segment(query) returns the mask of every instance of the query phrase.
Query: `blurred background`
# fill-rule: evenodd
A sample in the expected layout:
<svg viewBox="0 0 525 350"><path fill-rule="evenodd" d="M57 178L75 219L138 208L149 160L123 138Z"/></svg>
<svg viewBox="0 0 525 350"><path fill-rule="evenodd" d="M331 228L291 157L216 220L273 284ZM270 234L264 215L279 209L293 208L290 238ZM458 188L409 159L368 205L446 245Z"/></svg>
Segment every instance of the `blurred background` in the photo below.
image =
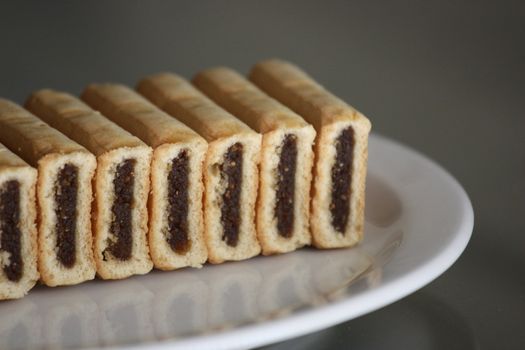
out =
<svg viewBox="0 0 525 350"><path fill-rule="evenodd" d="M280 57L297 63L327 87L372 119L374 132L393 138L427 155L445 167L464 187L471 198L475 212L475 228L470 244L454 266L430 285L393 305L327 330L268 347L272 349L309 348L404 349L522 349L525 343L525 227L525 208L525 6L523 1L395 1L207 1L128 1L103 2L39 1L4 1L0 3L0 96L22 103L32 90L48 87L79 93L90 82L116 81L132 85L145 75L169 69L189 78L200 69L216 65L227 65L246 73L253 63L265 58Z"/></svg>

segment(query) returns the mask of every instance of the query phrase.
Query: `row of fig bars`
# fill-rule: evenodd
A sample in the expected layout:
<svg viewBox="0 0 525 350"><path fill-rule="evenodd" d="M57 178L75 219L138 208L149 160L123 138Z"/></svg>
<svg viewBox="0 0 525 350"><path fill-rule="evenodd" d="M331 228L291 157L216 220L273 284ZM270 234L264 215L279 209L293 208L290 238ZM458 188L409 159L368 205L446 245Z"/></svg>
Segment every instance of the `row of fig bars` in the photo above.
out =
<svg viewBox="0 0 525 350"><path fill-rule="evenodd" d="M25 109L9 101L0 99L0 194L0 257L3 270L0 274L0 299L21 298L39 279L48 286L76 284L94 278L95 274L104 279L120 279L135 274L145 274L155 267L164 270L249 258L261 253L265 255L289 252L306 245L322 248L350 247L361 240L363 232L367 145L370 123L367 118L327 91L297 67L283 60L268 60L256 64L247 79L229 68L208 69L196 75L192 84L177 75L165 73L147 77L139 82L136 92L119 84L93 84L88 86L79 99L69 94L46 89L33 93L26 102Z"/></svg>

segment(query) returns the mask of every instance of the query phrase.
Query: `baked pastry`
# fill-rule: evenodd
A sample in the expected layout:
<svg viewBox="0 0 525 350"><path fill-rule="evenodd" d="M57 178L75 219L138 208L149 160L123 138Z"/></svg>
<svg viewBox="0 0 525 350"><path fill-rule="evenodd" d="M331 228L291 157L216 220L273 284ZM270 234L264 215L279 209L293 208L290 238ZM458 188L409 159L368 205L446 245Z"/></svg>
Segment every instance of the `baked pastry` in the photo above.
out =
<svg viewBox="0 0 525 350"><path fill-rule="evenodd" d="M351 246L362 240L364 221L364 196L367 161L367 145L371 124L366 117L326 90L300 69L289 62L274 59L261 62L255 65L250 74L250 80L271 96L275 98L299 114L315 127L317 134L315 150L316 155L315 176L311 206L311 227L313 244L319 248L331 248Z"/></svg>
<svg viewBox="0 0 525 350"><path fill-rule="evenodd" d="M85 89L81 98L93 108L123 128L139 138L154 149L151 167L151 191L149 203L149 226L148 237L151 257L156 268L170 270L187 266L200 267L207 261L207 251L203 235L202 195L203 191L202 176L202 167L207 147L206 141L191 129L155 106L136 92L122 85L114 84L92 84Z"/></svg>
<svg viewBox="0 0 525 350"><path fill-rule="evenodd" d="M218 106L185 80L176 75L165 73L145 78L138 85L137 90L162 109L190 127L207 140L209 144L204 166L204 182L205 186L204 205L204 217L205 237L208 249L208 260L213 263L220 263L227 260L240 260L249 258L260 253L260 247L256 237L254 217L256 196L258 183L258 168L260 153L261 135L255 132L242 122Z"/></svg>
<svg viewBox="0 0 525 350"><path fill-rule="evenodd" d="M256 217L258 238L264 255L289 252L311 243L309 228L309 217L310 189L313 159L313 145L316 133L313 127L297 114L264 93L238 73L228 68L220 67L202 71L194 77L193 83L216 103L240 119L256 131L262 134L260 178Z"/></svg>
<svg viewBox="0 0 525 350"><path fill-rule="evenodd" d="M134 136L92 109L74 96L51 90L41 90L32 94L26 102L26 107L42 119L91 151L97 158L97 167L94 183L95 192L94 213L94 255L98 275L104 279L120 279L135 274L144 274L150 271L152 267L146 236L148 215L147 208L151 154L151 148Z"/></svg>
<svg viewBox="0 0 525 350"><path fill-rule="evenodd" d="M36 216L36 210L35 191L37 175L37 171L0 143L0 268L0 300L21 298L37 283L39 276L37 269L37 233L35 224Z"/></svg>
<svg viewBox="0 0 525 350"><path fill-rule="evenodd" d="M93 279L95 275L95 266L93 261L91 227L91 210L92 190L91 183L96 167L96 158L84 148L21 107L9 101L0 99L0 141L25 161L38 170L37 188L36 193L38 208L38 268L42 282L50 286L77 284L84 281ZM30 221L31 214L24 219ZM29 254L26 258L31 259Z"/></svg>

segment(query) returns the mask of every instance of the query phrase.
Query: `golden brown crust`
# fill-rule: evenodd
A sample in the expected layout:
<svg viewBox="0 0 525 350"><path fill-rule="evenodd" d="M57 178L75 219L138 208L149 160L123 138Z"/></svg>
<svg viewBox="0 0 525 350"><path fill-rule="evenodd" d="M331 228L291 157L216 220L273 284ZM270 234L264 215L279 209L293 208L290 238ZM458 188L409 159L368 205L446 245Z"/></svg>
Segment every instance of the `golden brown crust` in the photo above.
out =
<svg viewBox="0 0 525 350"><path fill-rule="evenodd" d="M258 185L258 166L260 159L260 152L261 136L231 114L221 108L185 80L173 74L164 73L143 79L138 85L137 90L155 104L196 131L209 142L203 170L205 187L204 202L204 229L206 242L208 249L208 260L212 263L220 263L227 260L240 260L249 258L260 253L260 247L257 240L254 220L255 212L255 201ZM236 143L241 143L243 147L242 189L240 199L240 206L239 243L234 247L227 245L223 238L223 228L221 222L221 213L222 195L225 190L225 183L219 170L224 161L224 157L229 147Z"/></svg>
<svg viewBox="0 0 525 350"><path fill-rule="evenodd" d="M361 240L363 232L364 210L364 193L366 172L368 135L371 127L369 120L360 113L329 92L296 66L288 62L274 59L261 62L254 66L250 74L250 79L264 91L289 107L302 116L316 128L317 136L315 149L316 160L311 207L311 225L313 244L319 248L333 248L353 245ZM354 156L351 170L352 174L349 221L343 234L338 233L331 224L329 207L331 202L331 191L332 187L331 172L335 159L335 144L337 138L345 128L351 128L354 134L355 142L353 149Z"/></svg>
<svg viewBox="0 0 525 350"><path fill-rule="evenodd" d="M145 78L139 82L137 89L141 94L145 96L155 104L197 132L209 142L228 137L245 133L250 134L255 133L248 126L218 106L184 79L174 74L168 73L163 73Z"/></svg>
<svg viewBox="0 0 525 350"><path fill-rule="evenodd" d="M152 162L151 176L152 190L149 201L150 218L149 225L149 235L150 253L156 268L164 270L171 270L187 266L200 267L206 262L208 254L204 238L202 199L204 190L202 179L202 167L207 148L207 144L195 143L186 143L182 144L165 144L155 149ZM188 194L187 233L191 248L182 254L174 251L168 242L165 230L168 224L169 211L168 200L169 190L168 179L173 159L177 158L183 151L188 157Z"/></svg>
<svg viewBox="0 0 525 350"><path fill-rule="evenodd" d="M329 92L304 72L296 66L288 62L276 59L258 62L252 69L249 76L250 80L271 96L282 102L296 112L302 116L317 129L319 129L326 125L341 122L353 121L365 124L370 128L370 123L367 118L346 103Z"/></svg>
<svg viewBox="0 0 525 350"><path fill-rule="evenodd" d="M91 186L91 181L96 165L95 157L83 147L48 125L29 112L14 103L0 99L0 140L7 146L26 161L38 169L38 176L36 190L36 196L38 204L38 265L42 281L50 286L78 283L93 278L95 272L92 253L90 220ZM56 220L53 196L58 169L67 162L71 162L79 168L79 202L76 238L76 262L72 268L65 268L58 261L56 255L56 241L55 226Z"/></svg>
<svg viewBox="0 0 525 350"><path fill-rule="evenodd" d="M207 69L196 75L193 83L218 104L259 132L263 133L261 152L260 179L259 194L257 202L257 229L258 239L265 255L287 252L311 243L309 228L309 206L311 174L313 155L312 147L316 131L297 114L264 93L238 73L225 67ZM286 135L292 135L296 138L297 156L296 162L294 204L294 223L290 237L284 237L279 234L277 227L277 221L274 210L276 205L277 171L282 143Z"/></svg>
<svg viewBox="0 0 525 350"><path fill-rule="evenodd" d="M21 158L11 151L4 145L0 143L0 170L5 169L9 169L15 167L29 167L29 165Z"/></svg>
<svg viewBox="0 0 525 350"><path fill-rule="evenodd" d="M151 165L151 191L149 201L149 226L148 237L151 257L157 269L170 270L187 266L201 267L208 257L203 237L202 196L203 192L202 175L202 165L207 146L206 141L194 131L155 106L136 92L122 85L114 84L92 84L85 89L82 98L91 106L122 127L138 136L145 142L155 148ZM176 253L170 246L166 237L166 228L168 224L168 174L171 169L170 164L182 151L187 155L189 168L188 177L188 238L191 242L189 250L184 253Z"/></svg>
<svg viewBox="0 0 525 350"><path fill-rule="evenodd" d="M147 208L147 201L150 185L149 180L152 149L141 140L92 109L80 100L72 95L50 90L41 90L32 94L26 104L29 109L49 123L76 141L82 144L97 156L97 171L94 179L95 197L93 215L93 226L95 235L94 254L98 275L105 279L120 279L136 274L143 274L149 272L152 268L146 236L148 215ZM115 199L113 182L117 166L127 159L135 159L135 164L133 168L134 183L133 188L132 225L132 250L131 257L125 261L105 256L104 252L108 245L110 234L110 225L113 219L111 208Z"/></svg>
<svg viewBox="0 0 525 350"><path fill-rule="evenodd" d="M208 248L208 262L215 264L230 260L240 260L247 259L259 254L261 250L256 234L255 217L255 204L259 181L258 166L260 159L260 152L261 136L257 134L248 136L245 134L219 140L209 144L203 171L205 188L204 205L205 214L204 219L205 235ZM228 246L223 239L223 228L220 221L223 187L220 174L217 170L224 161L224 156L228 148L239 141L243 146L243 166L242 189L240 203L241 211L239 229L239 243L234 247Z"/></svg>
<svg viewBox="0 0 525 350"><path fill-rule="evenodd" d="M21 234L21 253L23 264L22 276L20 280L15 282L9 281L4 275L0 276L0 300L10 299L14 299L22 297L35 285L38 280L39 276L37 269L37 232L35 223L36 217L36 206L35 191L37 175L37 171L26 163L16 155L7 149L4 145L0 144L0 188L7 181L16 180L20 185L20 209L19 227ZM0 267L5 263L4 258L10 260L9 256L0 253Z"/></svg>
<svg viewBox="0 0 525 350"><path fill-rule="evenodd" d="M299 128L308 127L308 123L301 117L288 108L267 95L238 73L226 67L218 67L202 71L195 76L193 80L194 84L205 93L213 100L231 113L239 118L246 123L257 132L264 133L284 128Z"/></svg>
<svg viewBox="0 0 525 350"><path fill-rule="evenodd" d="M26 103L26 108L36 114L43 120L66 135L85 147L96 156L117 148L144 146L143 142L103 116L99 113L93 110L79 99L69 94L47 89L43 89L33 93L28 99Z"/></svg>
<svg viewBox="0 0 525 350"><path fill-rule="evenodd" d="M150 187L150 168L152 152L150 148L146 146L139 147L115 149L98 157L97 171L94 179L95 195L93 206L94 248L94 256L97 268L97 275L103 279L123 279L135 274L146 274L152 269L153 265L150 258L147 239L148 221L147 201ZM110 235L110 226L113 218L111 208L114 201L114 187L113 182L117 165L127 159L132 159L136 161L133 171L134 176L132 217L132 250L131 257L126 260L117 259L110 253L105 255Z"/></svg>
<svg viewBox="0 0 525 350"><path fill-rule="evenodd" d="M204 141L196 132L158 108L142 96L134 91L123 85L105 83L107 84L90 84L84 91L81 98L94 109L99 111L107 117L134 135L138 137L147 144L154 148L164 144L171 143L198 142L204 143Z"/></svg>
<svg viewBox="0 0 525 350"><path fill-rule="evenodd" d="M91 202L93 197L92 182L96 167L96 158L89 152L73 152L66 154L53 153L42 157L38 163L38 175L36 192L38 212L38 265L42 282L49 286L68 285L80 283L95 278L95 267L93 257L93 246L91 228ZM68 268L59 263L56 254L56 233L55 229L56 217L54 197L55 188L58 170L68 163L74 165L79 169L77 195L77 220L75 237L76 251L76 261L73 268Z"/></svg>
<svg viewBox="0 0 525 350"><path fill-rule="evenodd" d="M37 168L39 159L47 155L54 153L63 154L75 152L83 152L88 153L87 150L58 131L52 128L41 120L26 110L14 103L10 101L0 98L0 141L32 166Z"/></svg>

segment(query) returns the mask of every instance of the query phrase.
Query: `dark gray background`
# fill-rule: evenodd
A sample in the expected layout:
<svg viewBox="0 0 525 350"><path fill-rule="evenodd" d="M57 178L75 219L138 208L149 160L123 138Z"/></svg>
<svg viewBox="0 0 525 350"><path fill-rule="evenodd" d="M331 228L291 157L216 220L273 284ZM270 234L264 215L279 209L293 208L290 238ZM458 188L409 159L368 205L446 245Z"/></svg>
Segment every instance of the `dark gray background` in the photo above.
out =
<svg viewBox="0 0 525 350"><path fill-rule="evenodd" d="M473 237L464 254L452 268L430 285L393 305L328 330L279 344L274 348L433 349L522 349L525 345L525 134L525 7L522 1L481 2L477 1L360 1L291 2L281 1L174 2L138 1L82 2L13 1L0 3L0 95L22 103L31 91L45 86L79 93L87 83L95 81L117 81L133 85L141 76L163 70L172 70L188 77L203 68L213 65L228 65L245 72L256 61L270 57L281 57L296 62L329 88L366 114L373 122L374 131L396 139L426 154L444 166L462 183L472 200L476 216Z"/></svg>

